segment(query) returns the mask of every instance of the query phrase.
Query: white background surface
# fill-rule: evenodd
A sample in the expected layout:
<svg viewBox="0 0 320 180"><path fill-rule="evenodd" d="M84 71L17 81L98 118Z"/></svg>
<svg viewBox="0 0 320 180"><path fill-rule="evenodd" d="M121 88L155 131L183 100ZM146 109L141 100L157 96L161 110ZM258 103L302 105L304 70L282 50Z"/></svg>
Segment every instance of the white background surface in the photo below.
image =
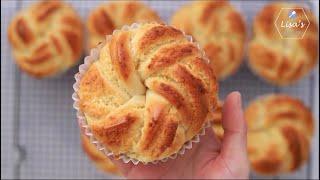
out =
<svg viewBox="0 0 320 180"><path fill-rule="evenodd" d="M72 85L74 81L73 75L77 72L77 66L62 76L57 78L41 80L35 80L20 72L14 64L7 39L7 27L13 15L20 9L26 6L31 2L9 0L11 1L1 1L1 178L81 178L85 179L112 178L97 170L83 153L80 147L79 132L75 117L75 112L72 108ZM273 179L284 178L319 178L319 148L319 131L318 127L319 113L319 66L309 75L295 85L284 88L279 88L266 84L253 75L244 63L238 73L221 83L220 95L223 99L231 90L238 90L243 93L244 105L258 96L266 93L283 92L299 98L305 102L313 111L316 122L316 128L312 146L312 154L308 163L293 174L268 177ZM266 2L262 1L254 1L244 2L236 1L232 3L246 16L249 32L252 18ZM147 3L158 12L163 19L167 21L177 8L185 2L153 1ZM68 1L75 7L82 18L86 19L89 10L101 3L101 1L92 1L88 2L83 1ZM319 7L317 6L315 15L319 13ZM251 175L256 178L261 177L253 174ZM312 3L317 4L317 0Z"/></svg>

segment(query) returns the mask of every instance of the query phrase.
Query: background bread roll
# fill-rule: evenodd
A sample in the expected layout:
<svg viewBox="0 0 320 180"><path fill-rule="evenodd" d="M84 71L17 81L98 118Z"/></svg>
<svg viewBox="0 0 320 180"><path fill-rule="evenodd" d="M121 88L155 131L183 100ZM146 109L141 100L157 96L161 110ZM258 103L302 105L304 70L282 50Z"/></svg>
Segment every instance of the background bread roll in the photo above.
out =
<svg viewBox="0 0 320 180"><path fill-rule="evenodd" d="M280 28L280 33L302 33L305 31L303 38L293 38L289 36L286 38L282 38L276 28L275 22L279 28L281 25L281 21L286 22L288 19L288 12L280 13L281 8L303 8L303 7L294 4L286 3L272 3L265 6L256 16L253 23L253 31L254 35L249 45L249 65L254 73L265 80L273 84L282 86L285 85L292 84L300 79L312 70L312 69L316 64L318 60L318 26L315 18L311 11L305 8L304 9L304 13L301 9L295 9L298 17L296 17L306 23L310 22L310 25L306 28L291 28L290 32L286 32ZM290 30L286 29L284 30L288 31Z"/></svg>
<svg viewBox="0 0 320 180"><path fill-rule="evenodd" d="M24 9L14 17L8 28L8 37L12 47L12 51L16 62L22 70L35 77L39 78L53 76L66 70L77 63L83 51L83 27L77 14L72 7L61 1L43 1L35 3L28 8Z"/></svg>
<svg viewBox="0 0 320 180"><path fill-rule="evenodd" d="M95 164L97 167L107 173L115 175L120 175L120 173L116 166L113 163L109 158L96 148L94 144L93 145L85 135L81 135L81 141L82 147L84 151L88 156Z"/></svg>
<svg viewBox="0 0 320 180"><path fill-rule="evenodd" d="M94 9L90 12L89 17L87 23L89 34L88 44L87 48L90 49L96 46L100 42L104 40L106 35L111 34L115 29L119 29L125 25L130 25L133 23L150 22L154 21L158 22L162 21L156 12L146 5L138 1L119 1L117 2L112 2L105 4L103 4Z"/></svg>
<svg viewBox="0 0 320 180"><path fill-rule="evenodd" d="M192 35L204 49L207 56L209 57L211 66L215 71L216 74L219 79L223 79L234 73L239 67L243 59L244 49L244 45L246 37L245 23L240 13L227 1L195 1L180 8L173 16L171 20L172 25L182 30L187 34Z"/></svg>
<svg viewBox="0 0 320 180"><path fill-rule="evenodd" d="M224 133L223 127L222 124L222 116L223 102L221 101L219 101L216 108L215 112L214 112L212 117L211 119L213 120L212 127L215 134L220 140L222 140Z"/></svg>
<svg viewBox="0 0 320 180"><path fill-rule="evenodd" d="M314 127L313 122L313 118L310 110L299 100L284 94L276 94L274 95L266 95L251 102L245 111L245 117L248 129L247 136L248 153L251 167L255 172L266 175L276 175L289 172L293 172L303 165L308 158L310 147L310 143L312 136ZM220 102L213 119L213 124L212 128L219 139L223 140L222 113L222 103Z"/></svg>
<svg viewBox="0 0 320 180"><path fill-rule="evenodd" d="M299 100L286 95L279 94L277 95L269 95L258 99L252 102L247 108L245 112L245 117L248 123L248 148L249 158L251 162L251 166L256 172L269 175L295 171L305 163L309 156L310 144L313 132L313 119L312 114L308 108Z"/></svg>

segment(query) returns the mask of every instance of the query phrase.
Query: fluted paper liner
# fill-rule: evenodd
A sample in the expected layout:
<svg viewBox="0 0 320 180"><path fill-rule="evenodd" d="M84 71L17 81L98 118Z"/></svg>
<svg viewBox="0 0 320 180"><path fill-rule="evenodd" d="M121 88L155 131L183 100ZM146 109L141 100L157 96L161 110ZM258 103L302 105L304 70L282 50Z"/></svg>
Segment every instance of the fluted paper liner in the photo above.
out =
<svg viewBox="0 0 320 180"><path fill-rule="evenodd" d="M101 144L93 135L84 115L79 108L79 97L77 93L79 89L79 84L81 79L92 63L99 59L100 51L105 44L107 42L111 40L111 36L120 30L115 30L111 35L107 35L105 43L101 43L95 48L90 51L90 55L84 58L84 64L79 66L79 72L75 76L76 81L73 85L74 92L72 98L74 101L73 107L76 109L77 113L76 112L78 123L82 132L89 138L91 143L95 144L98 150L102 151L106 156L114 156L114 154ZM178 152L171 155L170 156L160 160L152 161L151 163L155 164L159 162L166 162L169 158L174 159L179 155L177 154L183 155L187 149L191 149L194 143L200 143L200 136L205 135L205 129L211 126L211 121L207 121L202 128L198 134L194 136L191 140L185 142ZM131 158L124 154L117 155L117 159L121 159L125 163L131 162L136 165L142 161L136 160L138 159ZM192 37L187 35L183 31L183 33L188 40L196 45L200 51L204 60L208 65L209 59L205 55L204 51L200 47L198 43L193 42ZM126 25L121 28L121 30L128 30L137 28L142 24L134 23L129 26ZM147 164L146 162L142 162L143 164Z"/></svg>

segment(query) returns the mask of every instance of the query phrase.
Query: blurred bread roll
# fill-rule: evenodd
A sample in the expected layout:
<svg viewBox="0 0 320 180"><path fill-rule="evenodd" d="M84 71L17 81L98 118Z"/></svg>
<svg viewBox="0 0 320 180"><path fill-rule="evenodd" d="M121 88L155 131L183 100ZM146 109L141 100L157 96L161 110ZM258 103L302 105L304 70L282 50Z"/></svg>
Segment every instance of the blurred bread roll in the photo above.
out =
<svg viewBox="0 0 320 180"><path fill-rule="evenodd" d="M213 123L212 124L212 128L215 134L218 138L218 139L222 140L224 133L223 127L222 124L222 116L223 102L221 101L219 101L215 110L211 119L212 119Z"/></svg>
<svg viewBox="0 0 320 180"><path fill-rule="evenodd" d="M312 114L308 108L299 100L284 94L274 94L272 95L266 95L251 102L245 111L245 118L247 122L248 131L247 134L247 142L249 159L251 164L251 168L257 173L265 175L276 175L295 171L304 164L308 158L310 149L310 145L314 127ZM218 107L213 117L213 125L212 127L217 137L222 141L224 132L222 125L222 102L219 102Z"/></svg>
<svg viewBox="0 0 320 180"><path fill-rule="evenodd" d="M61 1L41 1L33 4L29 7L21 11L14 17L9 26L8 31L8 37L12 47L12 51L16 62L23 71L37 78L41 78L55 75L65 71L77 63L83 51L83 27L79 17L73 8L67 4Z"/></svg>
<svg viewBox="0 0 320 180"><path fill-rule="evenodd" d="M318 59L318 26L315 18L311 11L301 6L289 3L277 3L271 3L262 8L260 12L256 16L253 23L253 37L249 45L249 60L248 62L253 72L263 79L273 84L281 86L292 84L300 79L312 70L317 63ZM281 9L284 8L294 8L297 17L293 21L299 20L302 22L306 23L310 22L309 26L305 25L304 28L278 28L285 24L288 20L288 16L290 9Z"/></svg>
<svg viewBox="0 0 320 180"><path fill-rule="evenodd" d="M96 46L100 42L102 42L105 38L105 36L111 34L115 29L119 29L125 25L130 25L133 23L153 22L151 21L161 22L160 18L155 11L146 5L138 1L119 1L117 2L112 2L105 4L99 6L91 11L88 18L87 25L89 33L89 36L87 48L90 49Z"/></svg>
<svg viewBox="0 0 320 180"><path fill-rule="evenodd" d="M179 28L187 34L192 36L204 49L207 56L209 57L211 66L220 80L224 79L232 74L236 72L243 60L244 49L244 45L246 37L246 32L244 19L243 19L241 14L227 1L195 1L180 8L173 16L170 23L175 27Z"/></svg>
<svg viewBox="0 0 320 180"><path fill-rule="evenodd" d="M81 135L81 141L82 147L84 151L88 156L95 164L98 168L107 173L115 175L120 175L120 173L116 166L113 163L107 156L102 153L104 152L99 151L95 145L90 142L88 138L84 135Z"/></svg>
<svg viewBox="0 0 320 180"><path fill-rule="evenodd" d="M267 95L256 100L250 103L245 112L245 117L248 123L248 149L249 159L253 170L261 174L272 175L291 172L296 170L304 164L307 160L309 155L311 139L313 134L314 127L312 114L310 110L299 100L283 94L279 94L275 95Z"/></svg>
<svg viewBox="0 0 320 180"><path fill-rule="evenodd" d="M205 61L201 52L194 43L189 42L181 31L170 26L156 23L144 23L135 28L117 31L101 49L99 59L93 63L83 75L78 89L80 111L84 114L95 138L116 155L124 154L131 158L144 162L150 162L163 159L178 152L184 144L198 134L205 123L207 114L213 112L217 102L218 85L212 70Z"/></svg>

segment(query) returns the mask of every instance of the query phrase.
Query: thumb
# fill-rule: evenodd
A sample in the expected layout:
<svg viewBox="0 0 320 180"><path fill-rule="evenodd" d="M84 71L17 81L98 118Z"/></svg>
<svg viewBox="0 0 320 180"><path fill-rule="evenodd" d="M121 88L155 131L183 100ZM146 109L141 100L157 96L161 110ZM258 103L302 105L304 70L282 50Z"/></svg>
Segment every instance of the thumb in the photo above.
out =
<svg viewBox="0 0 320 180"><path fill-rule="evenodd" d="M247 175L249 170L248 166L247 149L247 130L242 108L241 94L238 92L231 92L227 97L223 107L223 111L222 124L224 131L224 135L222 144L221 155L232 174L241 174L245 176Z"/></svg>

